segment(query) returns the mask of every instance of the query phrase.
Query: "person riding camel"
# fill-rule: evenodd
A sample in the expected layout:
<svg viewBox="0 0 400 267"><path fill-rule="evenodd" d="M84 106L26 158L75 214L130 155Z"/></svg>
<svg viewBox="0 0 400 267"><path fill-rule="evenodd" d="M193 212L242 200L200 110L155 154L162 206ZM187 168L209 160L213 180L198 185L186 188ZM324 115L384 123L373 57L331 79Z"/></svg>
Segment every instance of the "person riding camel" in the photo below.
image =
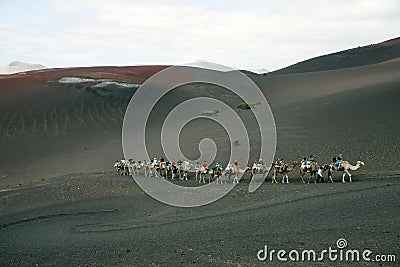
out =
<svg viewBox="0 0 400 267"><path fill-rule="evenodd" d="M274 164L274 167L278 169L280 170L278 171L281 171L283 166L285 165L283 157L282 159L277 158Z"/></svg>
<svg viewBox="0 0 400 267"><path fill-rule="evenodd" d="M284 166L285 164L283 157L279 162L279 167L281 171Z"/></svg>
<svg viewBox="0 0 400 267"><path fill-rule="evenodd" d="M208 165L205 160L202 165L204 169L207 169L208 167Z"/></svg>
<svg viewBox="0 0 400 267"><path fill-rule="evenodd" d="M215 166L215 168L218 172L219 169L222 169L222 165L217 162Z"/></svg>
<svg viewBox="0 0 400 267"><path fill-rule="evenodd" d="M256 161L254 161L253 164L252 169L253 173L257 173L258 171L258 165Z"/></svg>
<svg viewBox="0 0 400 267"><path fill-rule="evenodd" d="M306 157L303 157L302 161L301 159L301 166L300 166L306 173L307 171L307 161Z"/></svg>
<svg viewBox="0 0 400 267"><path fill-rule="evenodd" d="M259 159L259 160L257 164L259 168L263 167L261 166L264 165L264 163L262 159Z"/></svg>
<svg viewBox="0 0 400 267"><path fill-rule="evenodd" d="M280 159L278 158L277 158L274 163L274 168L279 168Z"/></svg>
<svg viewBox="0 0 400 267"><path fill-rule="evenodd" d="M232 166L231 162L229 162L226 167L225 170L225 172L231 172L232 170Z"/></svg>
<svg viewBox="0 0 400 267"><path fill-rule="evenodd" d="M339 169L340 169L342 162L342 154L339 154L339 155L336 161L335 162L336 167Z"/></svg>

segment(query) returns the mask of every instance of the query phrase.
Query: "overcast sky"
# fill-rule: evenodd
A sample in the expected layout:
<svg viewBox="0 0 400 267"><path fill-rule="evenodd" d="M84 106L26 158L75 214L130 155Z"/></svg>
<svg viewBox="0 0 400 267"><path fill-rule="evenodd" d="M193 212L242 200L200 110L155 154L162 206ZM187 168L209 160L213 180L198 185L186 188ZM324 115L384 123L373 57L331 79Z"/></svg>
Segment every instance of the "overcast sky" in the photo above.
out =
<svg viewBox="0 0 400 267"><path fill-rule="evenodd" d="M226 1L210 0L203 1L185 0L154 1L150 0L139 1L117 0L40 0L36 1L8 0L0 0L0 67L14 60L43 64L48 67L60 67L110 65L181 64L198 60L205 60L237 68L248 69L263 68L274 70L313 57L354 47L375 43L400 36L400 0L394 0L319 0L279 1L257 0Z"/></svg>

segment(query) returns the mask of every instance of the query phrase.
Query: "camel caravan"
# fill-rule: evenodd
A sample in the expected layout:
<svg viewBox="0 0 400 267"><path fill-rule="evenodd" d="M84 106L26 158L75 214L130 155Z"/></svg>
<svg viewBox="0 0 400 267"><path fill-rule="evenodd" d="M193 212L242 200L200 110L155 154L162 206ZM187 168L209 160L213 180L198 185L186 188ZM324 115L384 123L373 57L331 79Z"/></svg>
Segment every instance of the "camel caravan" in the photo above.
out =
<svg viewBox="0 0 400 267"><path fill-rule="evenodd" d="M138 161L121 159L115 162L114 167L119 175L143 175L146 177L151 177L175 180L189 180L189 173L194 173L195 183L232 183L237 184L244 173L250 172L251 178L258 175L265 177L272 170L272 183L278 183L277 179L278 175L282 175L281 183L289 183L289 173L293 172L299 165L299 177L302 183L310 183L310 181L315 183L324 182L324 172L327 172L327 177L329 181L333 183L333 172L342 172L342 182L345 182L345 176L349 176L349 181L352 182L352 176L350 171L355 171L365 164L361 161L357 161L356 165L352 165L349 161L342 160L342 155L334 158L331 164L318 165L311 154L310 159L303 158L299 164L296 160L290 163L285 163L283 159L278 159L269 166L265 165L261 160L254 162L252 167L241 168L236 161L228 164L225 168L217 162L213 167L209 166L206 162L193 164L188 161L169 161L162 158L158 159Z"/></svg>

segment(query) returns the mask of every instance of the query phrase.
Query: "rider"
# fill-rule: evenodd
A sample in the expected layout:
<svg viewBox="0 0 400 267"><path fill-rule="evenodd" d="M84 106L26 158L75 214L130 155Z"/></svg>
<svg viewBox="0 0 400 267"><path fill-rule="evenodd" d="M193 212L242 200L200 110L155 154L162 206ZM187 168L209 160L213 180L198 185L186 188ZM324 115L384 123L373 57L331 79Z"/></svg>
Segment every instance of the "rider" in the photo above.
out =
<svg viewBox="0 0 400 267"><path fill-rule="evenodd" d="M216 171L217 170L222 169L222 165L217 162L215 166Z"/></svg>
<svg viewBox="0 0 400 267"><path fill-rule="evenodd" d="M307 169L307 162L306 157L302 157L304 158L301 160L301 167L305 172Z"/></svg>
<svg viewBox="0 0 400 267"><path fill-rule="evenodd" d="M207 169L208 165L205 160L202 165L204 169Z"/></svg>
<svg viewBox="0 0 400 267"><path fill-rule="evenodd" d="M315 160L313 156L314 155L310 155L309 159L307 160L306 161L306 170L310 169L310 166L312 162L315 162Z"/></svg>
<svg viewBox="0 0 400 267"><path fill-rule="evenodd" d="M200 168L200 164L198 161L195 165L195 169L197 172Z"/></svg>
<svg viewBox="0 0 400 267"><path fill-rule="evenodd" d="M231 162L229 162L226 167L225 170L226 172L230 172L232 167L232 166Z"/></svg>
<svg viewBox="0 0 400 267"><path fill-rule="evenodd" d="M338 169L341 167L342 161L342 154L339 154L339 155L336 161L335 160L335 164Z"/></svg>
<svg viewBox="0 0 400 267"><path fill-rule="evenodd" d="M280 160L281 159L277 158L274 163L274 167L277 168L281 167L279 166Z"/></svg>
<svg viewBox="0 0 400 267"><path fill-rule="evenodd" d="M190 164L189 160L185 160L184 163L184 167L185 169L189 168Z"/></svg>
<svg viewBox="0 0 400 267"><path fill-rule="evenodd" d="M260 158L257 164L259 165L260 168L263 164L264 165L262 158L261 160Z"/></svg>
<svg viewBox="0 0 400 267"><path fill-rule="evenodd" d="M254 161L253 164L252 168L253 172L256 172L258 168L258 165L256 161Z"/></svg>
<svg viewBox="0 0 400 267"><path fill-rule="evenodd" d="M285 165L283 157L279 162L279 167L281 168Z"/></svg>

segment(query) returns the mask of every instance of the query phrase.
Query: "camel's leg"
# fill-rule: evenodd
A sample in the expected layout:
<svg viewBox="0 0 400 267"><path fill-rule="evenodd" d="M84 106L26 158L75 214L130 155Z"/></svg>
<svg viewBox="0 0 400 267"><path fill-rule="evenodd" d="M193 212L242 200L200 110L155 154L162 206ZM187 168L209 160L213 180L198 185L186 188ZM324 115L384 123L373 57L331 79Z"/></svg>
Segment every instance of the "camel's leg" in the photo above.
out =
<svg viewBox="0 0 400 267"><path fill-rule="evenodd" d="M286 183L289 183L288 174L286 174Z"/></svg>
<svg viewBox="0 0 400 267"><path fill-rule="evenodd" d="M331 182L332 184L333 182L332 174L328 173L328 178Z"/></svg>
<svg viewBox="0 0 400 267"><path fill-rule="evenodd" d="M303 184L304 183L305 183L304 179L303 178L304 174L300 173L300 178Z"/></svg>
<svg viewBox="0 0 400 267"><path fill-rule="evenodd" d="M345 171L349 177L349 182L352 182L352 176L348 170L345 170Z"/></svg>
<svg viewBox="0 0 400 267"><path fill-rule="evenodd" d="M345 177L346 173L344 171L342 176L342 180L343 184L345 181Z"/></svg>

